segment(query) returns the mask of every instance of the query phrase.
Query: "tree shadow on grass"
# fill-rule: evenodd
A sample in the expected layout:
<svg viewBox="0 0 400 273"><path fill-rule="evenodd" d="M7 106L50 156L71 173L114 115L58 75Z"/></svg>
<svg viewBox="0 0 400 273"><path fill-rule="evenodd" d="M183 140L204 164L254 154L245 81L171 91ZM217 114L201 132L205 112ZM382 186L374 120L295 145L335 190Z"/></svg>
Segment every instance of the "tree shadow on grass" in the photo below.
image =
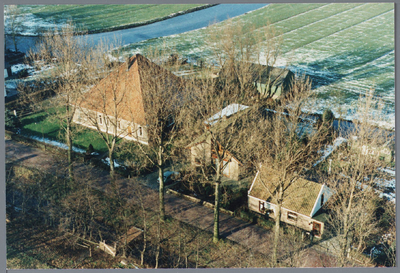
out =
<svg viewBox="0 0 400 273"><path fill-rule="evenodd" d="M37 115L39 114L34 115L30 115L30 116L22 118L21 120L22 126L24 126L32 124L40 123L48 119L48 116L44 113L41 115Z"/></svg>

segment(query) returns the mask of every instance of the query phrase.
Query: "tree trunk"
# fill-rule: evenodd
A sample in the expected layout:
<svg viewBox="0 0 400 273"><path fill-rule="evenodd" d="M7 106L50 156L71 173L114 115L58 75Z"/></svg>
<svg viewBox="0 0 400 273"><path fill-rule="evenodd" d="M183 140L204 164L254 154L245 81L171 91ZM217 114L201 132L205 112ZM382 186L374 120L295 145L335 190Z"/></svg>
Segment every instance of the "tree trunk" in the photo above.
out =
<svg viewBox="0 0 400 273"><path fill-rule="evenodd" d="M146 214L144 205L142 200L140 198L141 203L143 218L143 248L141 252L141 266L143 266L144 262L144 254L146 250L147 244L147 229Z"/></svg>
<svg viewBox="0 0 400 273"><path fill-rule="evenodd" d="M157 234L157 239L156 256L156 262L155 269L157 269L159 264L159 260L161 245L161 220L158 221Z"/></svg>
<svg viewBox="0 0 400 273"><path fill-rule="evenodd" d="M274 268L277 264L277 253L278 245L280 234L280 226L281 214L281 210L283 195L283 190L282 183L279 187L279 190L277 194L278 195L277 202L276 212L275 219L274 239L273 246L272 261Z"/></svg>
<svg viewBox="0 0 400 273"><path fill-rule="evenodd" d="M113 181L114 178L115 170L113 158L113 148L110 148L109 151L110 167L110 176Z"/></svg>
<svg viewBox="0 0 400 273"><path fill-rule="evenodd" d="M164 186L164 182L163 171L164 173L163 166L163 156L162 158L163 153L163 149L162 145L159 145L158 160L159 180L159 192L160 220L163 221L165 220L165 213L164 194L164 190L165 192Z"/></svg>
<svg viewBox="0 0 400 273"><path fill-rule="evenodd" d="M219 239L219 209L220 201L219 203L220 195L220 190L219 192L220 185L219 181L216 181L215 184L215 197L214 216L214 225L213 242L216 243L217 243Z"/></svg>
<svg viewBox="0 0 400 273"><path fill-rule="evenodd" d="M219 209L220 201L219 203L220 195L220 178L221 168L219 159L217 159L217 167L216 165L217 173L217 178L215 184L215 197L214 216L214 223L213 242L216 243L217 243L219 239Z"/></svg>
<svg viewBox="0 0 400 273"><path fill-rule="evenodd" d="M344 241L341 247L341 254L340 265L341 267L345 266L345 262L346 258L348 258L350 253L349 249L351 244L350 239L350 229L348 221L349 221L349 216L351 209L353 199L354 195L354 187L352 184L349 200L347 207L343 216L344 217L343 228L344 233L343 235L343 239Z"/></svg>
<svg viewBox="0 0 400 273"><path fill-rule="evenodd" d="M71 123L69 119L70 115L70 108L71 107L67 106L67 113L68 117L66 131L66 138L68 149L68 156L67 154L68 160L68 167L69 179L70 183L69 188L72 186L73 178L73 155L72 144L72 140Z"/></svg>

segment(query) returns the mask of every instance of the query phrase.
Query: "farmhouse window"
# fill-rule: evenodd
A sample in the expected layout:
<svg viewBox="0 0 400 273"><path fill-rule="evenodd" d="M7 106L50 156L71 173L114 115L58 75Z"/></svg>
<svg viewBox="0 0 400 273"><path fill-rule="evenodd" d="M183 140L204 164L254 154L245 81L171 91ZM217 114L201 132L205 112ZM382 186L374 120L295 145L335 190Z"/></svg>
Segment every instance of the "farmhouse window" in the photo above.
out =
<svg viewBox="0 0 400 273"><path fill-rule="evenodd" d="M324 202L324 194L322 194L321 197L321 204L320 205L322 206Z"/></svg>
<svg viewBox="0 0 400 273"><path fill-rule="evenodd" d="M99 124L103 124L103 122L102 115L99 115Z"/></svg>
<svg viewBox="0 0 400 273"><path fill-rule="evenodd" d="M265 211L265 203L263 201L259 201L259 211L262 213L266 212Z"/></svg>
<svg viewBox="0 0 400 273"><path fill-rule="evenodd" d="M139 127L139 136L142 136L143 132L142 131L142 127Z"/></svg>
<svg viewBox="0 0 400 273"><path fill-rule="evenodd" d="M295 221L297 221L297 214L292 212L288 212L287 215L288 220Z"/></svg>

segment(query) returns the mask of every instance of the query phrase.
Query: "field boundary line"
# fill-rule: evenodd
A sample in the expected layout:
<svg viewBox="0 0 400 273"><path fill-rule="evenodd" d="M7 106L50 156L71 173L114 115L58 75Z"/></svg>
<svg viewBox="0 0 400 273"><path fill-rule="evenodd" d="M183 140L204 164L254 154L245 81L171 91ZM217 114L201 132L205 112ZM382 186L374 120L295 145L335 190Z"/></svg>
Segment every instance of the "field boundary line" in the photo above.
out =
<svg viewBox="0 0 400 273"><path fill-rule="evenodd" d="M322 40L333 35L335 35L340 32L347 30L353 27L364 23L377 18L390 12L391 12L395 11L393 9L388 11L387 11L372 17L365 20L361 22L353 24L353 25L347 27L340 30L334 32L329 35L323 37L315 40L311 42L305 44L296 48L291 49L290 51L294 51L298 49L309 45L320 40Z"/></svg>
<svg viewBox="0 0 400 273"><path fill-rule="evenodd" d="M380 56L374 59L373 60L359 66L355 68L350 69L346 71L348 74L363 68L368 65L372 65L371 64L376 66L375 62L379 61L381 59L385 58L385 57L390 55L390 54L395 52L395 50L393 49L385 51L381 56ZM345 78L348 76L346 75L344 78Z"/></svg>
<svg viewBox="0 0 400 273"><path fill-rule="evenodd" d="M302 26L298 28L290 30L274 37L274 40L276 37L280 37L285 35L296 31L310 26L314 24L319 23L322 21L326 20L329 18L337 16L343 13L346 13L355 9L363 6L367 4L368 3L364 3L364 4L359 5L351 8L347 10L343 11L340 12L318 20ZM299 16L315 10L320 9L327 6L334 4L335 3L331 3L326 5L310 10L282 20L274 23L272 25L276 24L276 23L288 20ZM324 37L329 37L330 35L335 34L335 32L331 34ZM266 42L267 41L264 41L260 43L262 44ZM297 47L296 49L303 47L301 46L302 47ZM319 38L321 39L325 38L323 37L324 38ZM351 27L355 25L350 26ZM316 41L320 39L315 40ZM304 44L307 45L309 44Z"/></svg>
<svg viewBox="0 0 400 273"><path fill-rule="evenodd" d="M280 35L278 36L282 36L287 34L304 28L320 22L328 19L332 17L334 17L340 15L344 13L346 13L355 9L363 6L367 4L363 4L358 6L357 6L344 11L342 11L338 13L323 18L308 24L295 29L291 30ZM294 18L292 17L291 17L287 19ZM331 5L333 4L328 4ZM287 20L286 18L285 20Z"/></svg>
<svg viewBox="0 0 400 273"><path fill-rule="evenodd" d="M336 4L334 3L329 3L320 7L303 12L279 21L275 22L270 25L272 25L286 21L297 17L308 13L316 10L324 8L331 5ZM343 13L354 9L365 5L367 3L364 3L357 6L351 8L347 10L343 11L340 12L330 16L323 19L318 20L309 24L312 24L321 20L335 16L341 13ZM295 30L297 30L296 29L286 32L287 33L288 33ZM297 28L298 29L299 29L308 25Z"/></svg>
<svg viewBox="0 0 400 273"><path fill-rule="evenodd" d="M354 9L365 5L365 3L351 8L347 10L343 11L318 20L308 24L295 29L290 30L286 32L276 36L277 37L279 37L288 33L290 33L297 30L319 22L327 19L328 18L332 17L345 12L350 11ZM330 3L320 7L305 11L295 15L279 21L270 24L273 25L286 21L297 17L308 13L334 4L335 3ZM266 28L267 27L263 27L260 29L255 30L257 31L261 31L261 30Z"/></svg>

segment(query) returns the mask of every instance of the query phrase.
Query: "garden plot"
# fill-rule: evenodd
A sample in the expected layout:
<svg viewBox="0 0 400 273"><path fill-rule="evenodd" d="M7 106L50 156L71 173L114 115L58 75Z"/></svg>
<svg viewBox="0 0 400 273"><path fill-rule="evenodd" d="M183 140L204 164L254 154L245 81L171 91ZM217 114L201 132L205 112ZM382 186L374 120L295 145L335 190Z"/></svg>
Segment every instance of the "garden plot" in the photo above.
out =
<svg viewBox="0 0 400 273"><path fill-rule="evenodd" d="M252 24L256 27L255 33L262 33L265 29L267 23L271 23L281 34L283 38L283 53L278 62L278 66L288 66L292 70L300 74L305 74L311 77L317 97L316 103L307 107L310 112L321 112L329 105L336 116L350 120L354 120L358 98L373 89L375 97L380 99L383 104L383 113L375 113L382 116L378 124L394 130L395 110L394 100L395 96L394 81L394 5L390 3L358 3L344 4L332 3L330 4L271 4L266 7L232 20L233 25L240 19L245 30ZM226 21L207 28L167 37L149 40L126 47L124 49L128 54L145 52L148 48L165 46L174 50L184 57L193 62L200 58L212 63L212 46L207 41L209 34L223 27Z"/></svg>

